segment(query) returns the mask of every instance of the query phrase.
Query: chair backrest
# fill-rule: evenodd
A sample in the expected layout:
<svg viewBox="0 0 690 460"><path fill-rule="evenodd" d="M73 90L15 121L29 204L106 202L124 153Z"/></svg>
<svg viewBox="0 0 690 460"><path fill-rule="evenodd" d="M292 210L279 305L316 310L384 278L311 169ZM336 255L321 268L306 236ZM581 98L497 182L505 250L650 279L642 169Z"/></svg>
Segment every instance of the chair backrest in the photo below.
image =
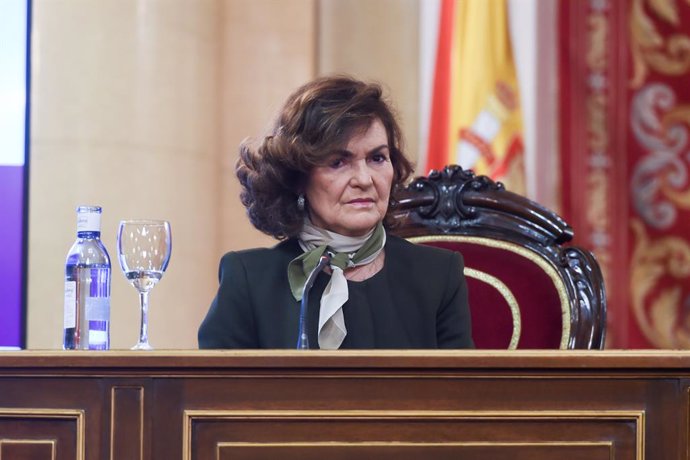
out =
<svg viewBox="0 0 690 460"><path fill-rule="evenodd" d="M578 349L603 348L605 339L606 311L606 298L602 274L593 254L583 249L563 244L573 239L573 229L555 213L524 197L506 190L502 184L451 164L440 171L432 171L428 177L419 177L408 186L394 193L396 225L392 232L416 243L441 247L461 252L464 258L472 319L473 335L477 348Z"/></svg>

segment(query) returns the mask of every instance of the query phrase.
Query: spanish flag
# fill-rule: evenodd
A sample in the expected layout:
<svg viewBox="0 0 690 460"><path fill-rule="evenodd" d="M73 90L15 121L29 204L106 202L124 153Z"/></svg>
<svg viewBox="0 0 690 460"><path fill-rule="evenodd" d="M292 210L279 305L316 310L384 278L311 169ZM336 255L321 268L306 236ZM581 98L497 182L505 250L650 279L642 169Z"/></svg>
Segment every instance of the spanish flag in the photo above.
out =
<svg viewBox="0 0 690 460"><path fill-rule="evenodd" d="M448 164L455 163L504 182L510 190L519 193L525 193L521 110L517 79L510 39L507 0L441 0L435 68L431 106L427 160L427 169L439 169Z"/></svg>

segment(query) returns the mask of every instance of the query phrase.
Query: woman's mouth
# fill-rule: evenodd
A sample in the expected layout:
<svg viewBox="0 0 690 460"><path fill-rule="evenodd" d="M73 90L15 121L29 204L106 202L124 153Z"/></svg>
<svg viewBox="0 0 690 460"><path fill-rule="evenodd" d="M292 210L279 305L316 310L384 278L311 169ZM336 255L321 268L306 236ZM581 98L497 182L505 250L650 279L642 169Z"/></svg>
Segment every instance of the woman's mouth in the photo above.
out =
<svg viewBox="0 0 690 460"><path fill-rule="evenodd" d="M370 198L357 198L359 199L354 199L347 202L347 204L349 204L355 206L368 206L374 203L376 201Z"/></svg>

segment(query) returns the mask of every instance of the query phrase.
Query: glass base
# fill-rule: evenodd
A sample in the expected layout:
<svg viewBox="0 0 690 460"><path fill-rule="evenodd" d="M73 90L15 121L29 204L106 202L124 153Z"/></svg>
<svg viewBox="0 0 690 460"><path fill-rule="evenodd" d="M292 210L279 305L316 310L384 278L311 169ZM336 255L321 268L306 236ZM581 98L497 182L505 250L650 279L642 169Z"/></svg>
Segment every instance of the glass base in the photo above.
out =
<svg viewBox="0 0 690 460"><path fill-rule="evenodd" d="M153 347L147 342L140 342L131 348L131 350L143 350L141 351L153 350Z"/></svg>

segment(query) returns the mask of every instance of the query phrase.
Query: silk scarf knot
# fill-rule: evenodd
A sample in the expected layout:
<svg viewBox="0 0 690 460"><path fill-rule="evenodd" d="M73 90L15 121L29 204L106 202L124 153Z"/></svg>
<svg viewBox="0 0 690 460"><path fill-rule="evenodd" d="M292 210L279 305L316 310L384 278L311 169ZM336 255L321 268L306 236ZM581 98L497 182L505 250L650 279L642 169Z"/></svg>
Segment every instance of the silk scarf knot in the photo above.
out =
<svg viewBox="0 0 690 460"><path fill-rule="evenodd" d="M319 348L324 349L338 349L347 335L342 307L349 298L348 286L344 273L344 269L369 264L377 258L385 246L386 236L383 226L380 222L371 232L361 237L349 237L314 226L309 220L305 220L304 226L299 236L299 243L304 253L292 260L288 265L288 281L294 298L298 301L302 300L304 285L309 274L317 265L322 255L327 251L331 256L330 267L332 272L331 278L324 291L320 301L318 336Z"/></svg>

